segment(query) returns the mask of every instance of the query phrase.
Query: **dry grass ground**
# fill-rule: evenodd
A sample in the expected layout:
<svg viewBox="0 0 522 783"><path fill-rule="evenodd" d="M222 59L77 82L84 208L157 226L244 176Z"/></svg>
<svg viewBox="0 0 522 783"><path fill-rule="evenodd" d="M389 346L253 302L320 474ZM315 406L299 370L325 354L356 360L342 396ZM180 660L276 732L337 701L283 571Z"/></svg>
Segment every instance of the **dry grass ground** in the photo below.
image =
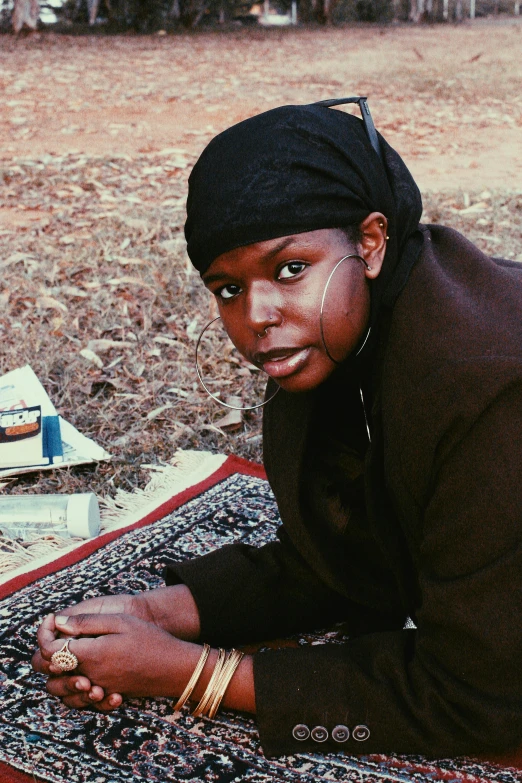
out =
<svg viewBox="0 0 522 783"><path fill-rule="evenodd" d="M281 103L311 101L338 94L369 93L377 126L407 160L425 193L425 219L456 226L488 253L522 260L522 67L519 57L522 25L513 22L449 28L370 28L186 35L163 38L64 38L45 36L15 43L11 38L0 38L0 303L0 369L4 372L29 361L64 416L115 455L110 464L30 475L12 484L7 491L96 491L99 495L143 485L149 473L143 465L169 460L177 448L205 448L260 459L260 414L247 414L241 427L230 433L221 430L223 411L212 404L198 385L193 366L195 336L209 317L209 299L187 264L182 237L187 174L197 154L213 134L237 119ZM242 393L244 404L260 393L261 379L232 354L218 349L218 337L209 338L217 350L210 369L225 394Z"/></svg>

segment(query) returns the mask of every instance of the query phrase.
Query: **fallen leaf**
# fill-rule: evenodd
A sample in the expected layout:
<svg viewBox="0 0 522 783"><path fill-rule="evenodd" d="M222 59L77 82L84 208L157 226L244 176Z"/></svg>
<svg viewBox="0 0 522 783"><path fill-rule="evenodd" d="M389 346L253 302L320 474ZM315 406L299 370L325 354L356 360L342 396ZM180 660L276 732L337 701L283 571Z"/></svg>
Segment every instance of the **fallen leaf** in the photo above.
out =
<svg viewBox="0 0 522 783"><path fill-rule="evenodd" d="M87 350L96 353L104 353L113 348L133 348L135 344L132 342L107 339L93 339L88 342Z"/></svg>
<svg viewBox="0 0 522 783"><path fill-rule="evenodd" d="M60 310L64 312L68 312L67 306L63 303L50 296L42 296L37 299L38 306L44 309L53 309Z"/></svg>
<svg viewBox="0 0 522 783"><path fill-rule="evenodd" d="M490 235L484 235L480 234L477 238L491 243L497 245L502 243L502 241L500 238Z"/></svg>
<svg viewBox="0 0 522 783"><path fill-rule="evenodd" d="M103 362L101 358L93 351L87 348L80 351L80 355L88 361L96 366L100 369L103 367Z"/></svg>
<svg viewBox="0 0 522 783"><path fill-rule="evenodd" d="M145 265L149 262L139 258L134 258L122 256L115 256L115 258L121 266L130 265Z"/></svg>
<svg viewBox="0 0 522 783"><path fill-rule="evenodd" d="M172 393L182 397L186 398L190 396L189 393L177 387L172 387L165 390L165 393Z"/></svg>
<svg viewBox="0 0 522 783"><path fill-rule="evenodd" d="M165 240L159 243L159 247L168 252L175 252L179 250L181 246L185 244L184 240L180 239L173 239Z"/></svg>
<svg viewBox="0 0 522 783"><path fill-rule="evenodd" d="M136 285L153 290L155 290L155 286L147 283L139 278L129 276L125 276L121 278L112 278L107 281L108 284L112 286L129 285Z"/></svg>
<svg viewBox="0 0 522 783"><path fill-rule="evenodd" d="M451 211L457 214L463 215L476 213L485 211L491 209L491 205L484 201L480 201L482 202L477 202L463 209L452 209Z"/></svg>
<svg viewBox="0 0 522 783"><path fill-rule="evenodd" d="M152 420L156 418L161 415L165 411L174 407L172 403L168 403L161 406L151 411L147 414L147 420Z"/></svg>
<svg viewBox="0 0 522 783"><path fill-rule="evenodd" d="M81 289L74 286L68 286L66 285L61 287L61 292L68 296L80 298L85 298L89 296L87 292L86 292Z"/></svg>
<svg viewBox="0 0 522 783"><path fill-rule="evenodd" d="M188 337L192 340L197 340L201 331L199 326L199 322L197 318L194 318L189 324L186 329L186 333Z"/></svg>
<svg viewBox="0 0 522 783"><path fill-rule="evenodd" d="M24 263L29 262L33 264L36 264L36 259L26 253L19 252L15 252L1 262L0 263L0 267L6 267L23 261Z"/></svg>
<svg viewBox="0 0 522 783"><path fill-rule="evenodd" d="M234 431L242 427L243 421L243 410L232 409L222 418L216 422L216 426L225 431ZM241 407L242 403L241 398L234 396L230 396L225 399L226 404Z"/></svg>
<svg viewBox="0 0 522 783"><path fill-rule="evenodd" d="M136 229L144 232L148 230L149 226L148 222L144 219L128 217L123 215L119 217L123 224L130 228Z"/></svg>

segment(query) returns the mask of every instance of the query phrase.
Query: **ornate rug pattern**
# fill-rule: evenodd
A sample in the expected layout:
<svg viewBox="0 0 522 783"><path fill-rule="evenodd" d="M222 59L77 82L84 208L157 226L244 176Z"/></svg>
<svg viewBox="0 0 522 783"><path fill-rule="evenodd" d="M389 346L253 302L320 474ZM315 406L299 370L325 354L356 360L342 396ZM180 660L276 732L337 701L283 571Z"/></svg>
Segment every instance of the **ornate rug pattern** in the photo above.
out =
<svg viewBox="0 0 522 783"><path fill-rule="evenodd" d="M156 781L163 783L317 783L321 781L356 781L360 783L435 783L514 783L521 780L521 772L465 759L428 761L421 757L389 756L354 757L341 754L323 756L309 753L267 760L262 753L254 719L225 711L212 721L192 718L187 710L173 715L171 700L132 700L110 715L68 710L44 691L44 678L32 672L30 662L39 620L48 612L97 595L146 590L163 584L162 572L166 564L199 555L233 541L259 545L273 538L279 521L275 501L259 470L231 457L211 479L186 492L132 528L105 535L101 541L90 543L37 576L29 574L25 584L8 585L0 602L0 782L19 783L42 780L58 783L118 783ZM344 639L336 632L297 638L296 643L338 643Z"/></svg>

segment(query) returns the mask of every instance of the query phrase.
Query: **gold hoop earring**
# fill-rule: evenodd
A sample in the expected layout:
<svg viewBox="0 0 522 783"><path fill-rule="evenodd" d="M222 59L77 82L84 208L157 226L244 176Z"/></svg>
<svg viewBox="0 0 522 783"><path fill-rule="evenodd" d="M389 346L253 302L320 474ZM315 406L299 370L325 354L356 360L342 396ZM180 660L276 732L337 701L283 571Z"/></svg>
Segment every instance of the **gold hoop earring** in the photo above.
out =
<svg viewBox="0 0 522 783"><path fill-rule="evenodd" d="M323 320L324 314L324 305L328 288L335 273L340 264L349 259L354 258L360 261L365 266L366 270L371 271L371 267L367 263L362 257L356 254L350 254L340 259L331 272L326 282L322 297L320 309L320 327L321 339L326 353L329 359L335 364L339 365L343 362L335 359L331 354L326 343L324 333L324 324ZM356 357L361 353L370 335L371 327L369 327L363 342L359 349L355 354Z"/></svg>
<svg viewBox="0 0 522 783"><path fill-rule="evenodd" d="M243 407L239 406L235 406L224 402L209 390L204 381L199 366L198 356L199 354L199 349L203 336L209 327L218 320L221 320L221 316L218 316L213 319L204 327L199 336L196 344L195 353L195 366L197 375L202 386L208 395L218 404L229 409L246 411L253 410L263 407L273 399L280 390L281 386L278 386L274 393L266 400L256 405ZM266 328L263 334L257 336L261 337L266 335Z"/></svg>

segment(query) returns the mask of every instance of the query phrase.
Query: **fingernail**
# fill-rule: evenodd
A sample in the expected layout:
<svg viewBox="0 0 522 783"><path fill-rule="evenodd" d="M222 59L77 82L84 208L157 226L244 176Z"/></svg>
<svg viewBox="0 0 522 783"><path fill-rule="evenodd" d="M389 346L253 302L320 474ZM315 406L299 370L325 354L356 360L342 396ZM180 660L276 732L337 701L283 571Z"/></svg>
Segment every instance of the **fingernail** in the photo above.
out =
<svg viewBox="0 0 522 783"><path fill-rule="evenodd" d="M90 693L89 691L88 698L92 700L93 700L97 697L96 696L92 691Z"/></svg>
<svg viewBox="0 0 522 783"><path fill-rule="evenodd" d="M75 688L80 691L83 690L83 686L81 682L80 681L76 681L75 684Z"/></svg>
<svg viewBox="0 0 522 783"><path fill-rule="evenodd" d="M59 615L55 617L55 623L63 626L67 624L70 617L66 616L61 616Z"/></svg>
<svg viewBox="0 0 522 783"><path fill-rule="evenodd" d="M118 706L120 702L119 696L113 695L109 697L109 704L112 706Z"/></svg>

